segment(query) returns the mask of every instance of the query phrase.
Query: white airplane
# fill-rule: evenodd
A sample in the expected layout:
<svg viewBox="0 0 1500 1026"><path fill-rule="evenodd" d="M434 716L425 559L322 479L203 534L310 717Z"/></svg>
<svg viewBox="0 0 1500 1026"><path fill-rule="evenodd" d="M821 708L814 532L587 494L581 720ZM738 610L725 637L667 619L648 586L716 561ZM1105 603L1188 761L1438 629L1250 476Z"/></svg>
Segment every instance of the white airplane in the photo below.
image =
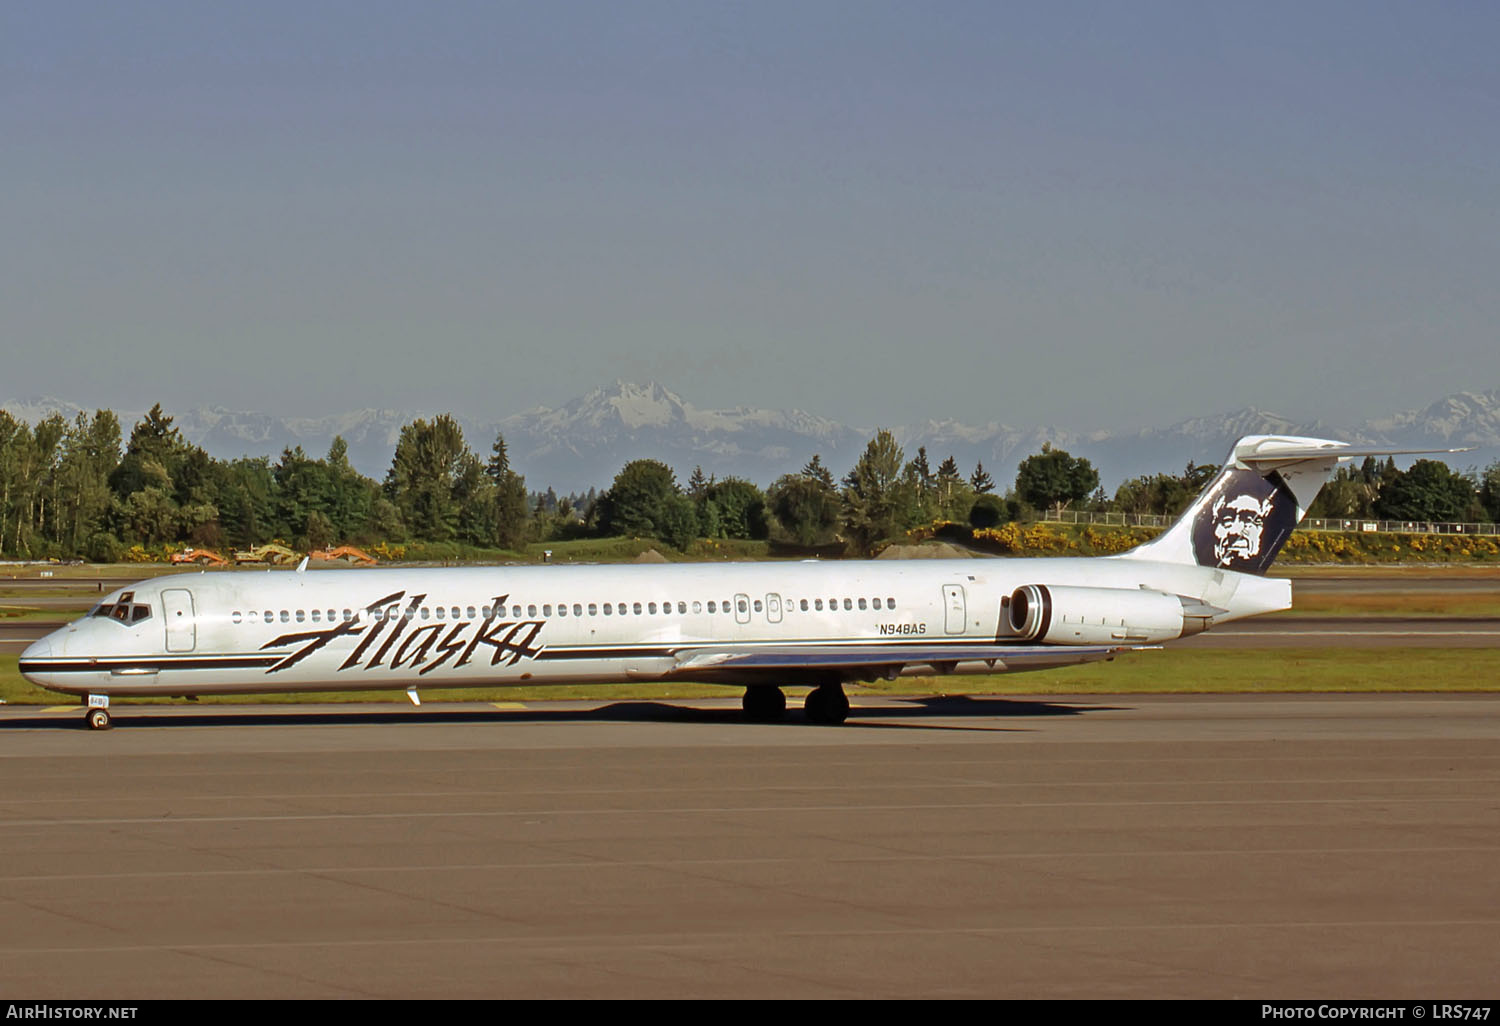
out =
<svg viewBox="0 0 1500 1026"><path fill-rule="evenodd" d="M19 658L20 673L41 687L86 698L86 724L108 729L111 697L384 689L403 690L417 703L419 689L531 684L684 681L743 686L746 716L774 721L786 711L782 686L811 686L804 708L812 723L843 723L849 708L843 684L909 675L1015 672L1085 663L1204 631L1216 624L1291 607L1290 582L1262 576L1338 463L1353 457L1393 454L1310 437L1250 436L1237 442L1221 471L1170 530L1129 552L1109 557L381 569L329 571L223 572L156 578L113 592L83 618L36 641Z"/></svg>

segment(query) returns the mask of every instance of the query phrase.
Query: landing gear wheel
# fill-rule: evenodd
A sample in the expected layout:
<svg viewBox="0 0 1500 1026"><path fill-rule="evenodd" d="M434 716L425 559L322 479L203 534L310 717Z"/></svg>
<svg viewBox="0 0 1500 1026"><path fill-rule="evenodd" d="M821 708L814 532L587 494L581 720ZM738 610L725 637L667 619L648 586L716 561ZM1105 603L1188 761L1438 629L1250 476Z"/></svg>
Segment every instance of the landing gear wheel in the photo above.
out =
<svg viewBox="0 0 1500 1026"><path fill-rule="evenodd" d="M86 725L89 729L98 730L105 730L110 729L112 725L110 716L106 708L95 707L87 710L85 718Z"/></svg>
<svg viewBox="0 0 1500 1026"><path fill-rule="evenodd" d="M813 689L805 699L804 708L808 721L822 725L838 725L843 723L847 717L850 706L841 686L837 684L826 684Z"/></svg>
<svg viewBox="0 0 1500 1026"><path fill-rule="evenodd" d="M742 707L745 717L752 722L779 722L783 719L786 708L786 698L780 688L768 686L747 687L742 698Z"/></svg>

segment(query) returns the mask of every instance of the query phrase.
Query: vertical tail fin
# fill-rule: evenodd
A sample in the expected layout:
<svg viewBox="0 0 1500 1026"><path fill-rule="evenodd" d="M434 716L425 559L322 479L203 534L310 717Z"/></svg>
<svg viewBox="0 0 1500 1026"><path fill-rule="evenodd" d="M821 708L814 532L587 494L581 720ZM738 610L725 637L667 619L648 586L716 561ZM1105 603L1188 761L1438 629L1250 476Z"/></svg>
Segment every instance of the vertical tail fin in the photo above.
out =
<svg viewBox="0 0 1500 1026"><path fill-rule="evenodd" d="M1437 451L1457 452L1466 450L1401 450L1352 448L1346 443L1322 439L1290 436L1247 436L1237 441L1219 474L1166 532L1120 557L1202 566L1260 575L1265 573L1340 461L1370 455L1383 456Z"/></svg>

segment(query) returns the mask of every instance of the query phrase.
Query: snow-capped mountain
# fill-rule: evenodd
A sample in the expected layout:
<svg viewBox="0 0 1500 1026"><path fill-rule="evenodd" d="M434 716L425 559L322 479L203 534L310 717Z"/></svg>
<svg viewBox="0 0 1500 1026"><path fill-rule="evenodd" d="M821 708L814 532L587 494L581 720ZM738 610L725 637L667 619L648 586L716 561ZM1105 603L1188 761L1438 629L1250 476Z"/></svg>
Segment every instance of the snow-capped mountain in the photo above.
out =
<svg viewBox="0 0 1500 1026"><path fill-rule="evenodd" d="M558 409L539 408L507 418L496 427L506 439L513 464L538 483L545 481L562 492L607 486L625 463L635 458L655 458L673 467L684 480L697 465L716 477L738 476L766 485L783 474L799 470L816 451L830 467L853 462L867 438L862 432L800 411L773 411L740 407L732 410L701 410L655 382L641 385L617 381L609 388L598 388Z"/></svg>
<svg viewBox="0 0 1500 1026"><path fill-rule="evenodd" d="M700 465L706 475L743 477L766 487L782 474L798 471L815 453L838 476L853 464L877 428L848 426L801 410L779 411L745 407L717 410L699 408L659 384L615 382L555 408L540 407L492 422L457 416L472 449L485 459L497 433L504 434L512 463L534 488L565 492L607 487L623 465L634 458L654 458L671 465L683 481ZM979 426L943 419L890 428L911 458L923 446L933 467L951 454L966 477L979 461L1003 489L1013 478L1018 462L1048 443L1093 461L1108 492L1130 476L1179 471L1188 463L1218 463L1236 438L1246 434L1290 433L1409 448L1473 446L1477 449L1448 459L1457 469L1482 468L1500 458L1500 389L1482 393L1458 392L1422 408L1373 418L1355 426L1299 421L1254 408L1187 419L1168 426L1133 432L1079 432L1060 427L1016 427L994 422ZM368 409L315 418L283 418L251 412L202 407L185 411L167 410L184 436L220 460L263 455L276 459L284 448L300 445L309 455L324 455L336 434L345 438L352 463L365 474L383 480L402 425L443 411ZM35 398L2 404L15 419L33 423L56 411L71 420L82 408L63 399ZM126 435L144 411L115 411Z"/></svg>

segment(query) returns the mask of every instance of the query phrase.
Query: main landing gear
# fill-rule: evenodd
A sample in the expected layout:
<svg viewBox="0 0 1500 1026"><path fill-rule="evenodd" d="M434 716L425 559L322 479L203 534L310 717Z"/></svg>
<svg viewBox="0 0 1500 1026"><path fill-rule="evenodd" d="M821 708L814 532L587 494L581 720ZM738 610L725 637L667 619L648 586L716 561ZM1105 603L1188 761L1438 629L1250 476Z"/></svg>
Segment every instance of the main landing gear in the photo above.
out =
<svg viewBox="0 0 1500 1026"><path fill-rule="evenodd" d="M808 722L823 725L838 725L844 722L850 710L850 704L840 684L835 682L818 686L808 694L804 702L804 712ZM747 686L742 699L742 706L746 719L752 722L773 723L782 721L785 717L786 699L780 688L766 685Z"/></svg>
<svg viewBox="0 0 1500 1026"><path fill-rule="evenodd" d="M804 711L809 722L822 725L838 725L844 723L850 709L850 704L839 683L823 684L809 692L804 702Z"/></svg>
<svg viewBox="0 0 1500 1026"><path fill-rule="evenodd" d="M746 719L752 722L773 723L783 721L786 709L786 697L779 687L759 685L747 687L742 698L742 708Z"/></svg>

